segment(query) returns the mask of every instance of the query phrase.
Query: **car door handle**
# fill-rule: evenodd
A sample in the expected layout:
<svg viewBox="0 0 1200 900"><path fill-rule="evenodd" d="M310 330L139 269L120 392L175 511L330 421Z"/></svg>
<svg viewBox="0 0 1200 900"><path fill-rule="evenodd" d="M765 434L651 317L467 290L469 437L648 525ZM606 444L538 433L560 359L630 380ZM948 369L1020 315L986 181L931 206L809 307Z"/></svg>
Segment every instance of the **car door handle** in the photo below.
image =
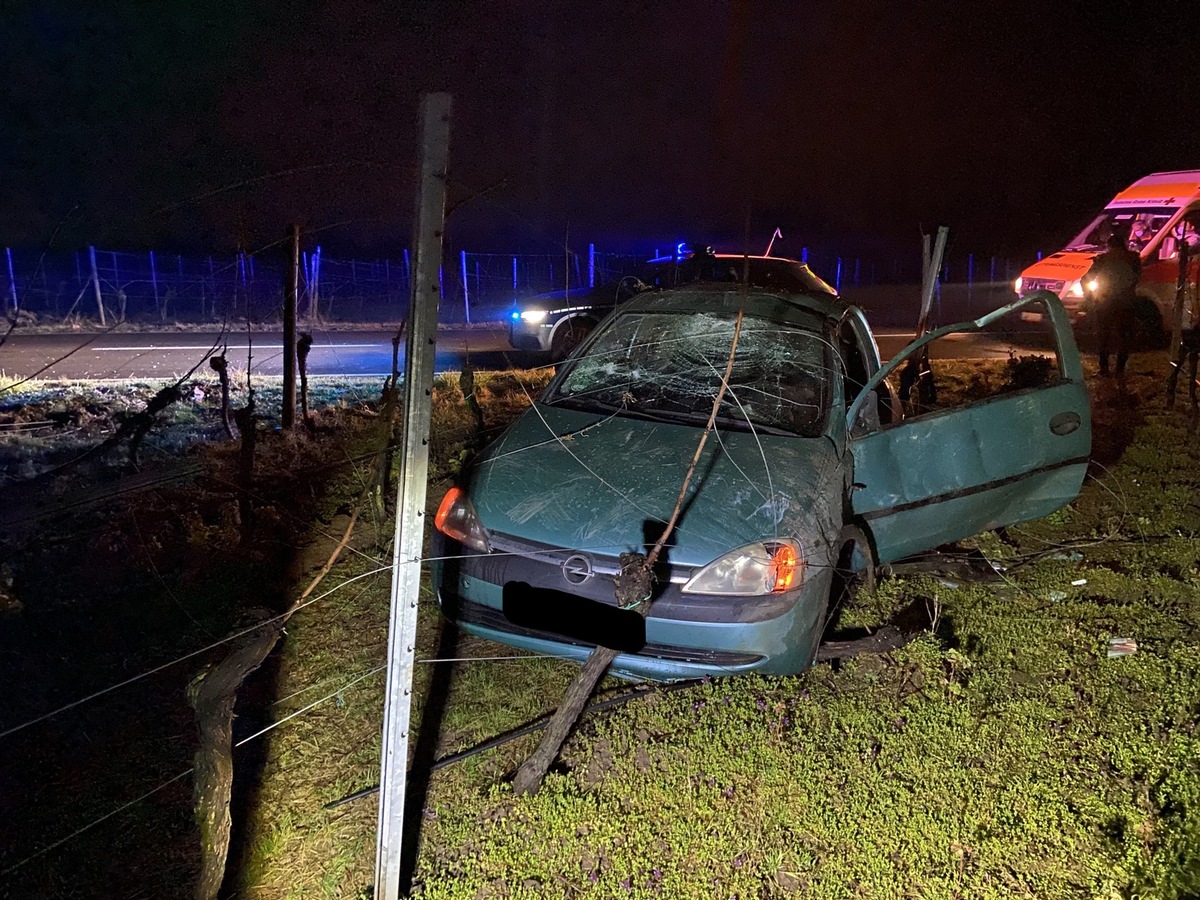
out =
<svg viewBox="0 0 1200 900"><path fill-rule="evenodd" d="M1080 415L1073 411L1065 411L1059 413L1052 417L1049 423L1049 427L1052 433L1056 435L1063 436L1070 434L1075 431L1080 427L1082 421Z"/></svg>

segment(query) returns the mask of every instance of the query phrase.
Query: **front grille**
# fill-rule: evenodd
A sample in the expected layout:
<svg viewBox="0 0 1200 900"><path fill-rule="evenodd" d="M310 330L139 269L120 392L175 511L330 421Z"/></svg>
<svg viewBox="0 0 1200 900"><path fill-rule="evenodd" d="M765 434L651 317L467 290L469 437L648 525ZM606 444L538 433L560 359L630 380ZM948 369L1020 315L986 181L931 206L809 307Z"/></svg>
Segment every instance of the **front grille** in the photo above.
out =
<svg viewBox="0 0 1200 900"><path fill-rule="evenodd" d="M1022 293L1029 293L1034 291L1043 290L1057 294L1061 292L1064 286L1065 282L1061 280L1033 279L1023 279L1022 286Z"/></svg>
<svg viewBox="0 0 1200 900"><path fill-rule="evenodd" d="M501 611L457 597L453 602L455 620L465 623L474 624L508 633L549 640L580 647L591 648L597 646L587 641L533 628L516 626L507 619ZM741 666L754 664L764 659L762 655L737 652L678 647L647 642L635 655L677 662L726 666ZM447 598L443 597L442 601L445 606Z"/></svg>
<svg viewBox="0 0 1200 900"><path fill-rule="evenodd" d="M620 567L618 556L555 547L493 531L490 535L493 552L488 554L464 553L462 546L435 531L433 538L432 556L442 558L442 585L454 585L464 575L500 588L519 581L535 589L567 592L577 598L615 608L614 581ZM672 565L660 557L652 615L654 619L697 622L750 624L772 620L784 615L794 606L799 593L789 592L733 600L719 595L684 594L681 590L693 573L692 567ZM576 555L589 562L593 574L581 583L568 580L565 564Z"/></svg>

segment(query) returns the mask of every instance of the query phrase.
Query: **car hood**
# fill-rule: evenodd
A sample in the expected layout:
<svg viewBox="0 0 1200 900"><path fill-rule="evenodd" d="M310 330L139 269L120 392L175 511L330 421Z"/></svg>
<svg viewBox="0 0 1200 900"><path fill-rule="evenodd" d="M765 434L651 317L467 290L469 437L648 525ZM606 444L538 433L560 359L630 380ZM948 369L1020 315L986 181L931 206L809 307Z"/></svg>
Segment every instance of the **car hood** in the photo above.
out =
<svg viewBox="0 0 1200 900"><path fill-rule="evenodd" d="M472 471L468 490L482 523L490 531L540 543L610 555L641 548L658 538L662 525L643 526L669 520L685 474L703 431L702 427L583 412L537 404L487 450ZM722 430L709 436L667 555L672 565L704 565L727 551L756 540L780 536L797 536L806 547L816 534L827 535L829 523L841 519L843 488L841 463L830 438L787 437Z"/></svg>

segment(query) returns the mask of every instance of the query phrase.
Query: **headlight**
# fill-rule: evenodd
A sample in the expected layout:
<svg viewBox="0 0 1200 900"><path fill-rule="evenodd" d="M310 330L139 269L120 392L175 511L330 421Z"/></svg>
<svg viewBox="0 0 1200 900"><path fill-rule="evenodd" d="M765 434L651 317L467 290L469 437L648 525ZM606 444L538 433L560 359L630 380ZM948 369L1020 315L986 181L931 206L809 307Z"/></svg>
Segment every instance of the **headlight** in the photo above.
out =
<svg viewBox="0 0 1200 900"><path fill-rule="evenodd" d="M1023 283L1023 277L1018 277L1014 283L1014 289L1017 294L1021 294Z"/></svg>
<svg viewBox="0 0 1200 900"><path fill-rule="evenodd" d="M486 530L482 525L467 495L458 487L453 487L447 492L440 505L435 516L434 524L437 530L469 547L487 553L491 552Z"/></svg>
<svg viewBox="0 0 1200 900"><path fill-rule="evenodd" d="M1073 297L1084 297L1084 287L1080 280L1074 280L1069 287L1069 292Z"/></svg>
<svg viewBox="0 0 1200 900"><path fill-rule="evenodd" d="M1094 294L1098 288L1100 283L1098 279L1091 279L1087 284L1087 291Z"/></svg>
<svg viewBox="0 0 1200 900"><path fill-rule="evenodd" d="M520 312L520 318L524 321L531 324L537 324L543 322L546 318L548 314L548 310L542 310L534 309Z"/></svg>
<svg viewBox="0 0 1200 900"><path fill-rule="evenodd" d="M741 596L756 596L787 591L799 586L803 580L804 564L798 543L790 540L773 540L752 543L728 553L706 566L693 576L682 589L684 593Z"/></svg>

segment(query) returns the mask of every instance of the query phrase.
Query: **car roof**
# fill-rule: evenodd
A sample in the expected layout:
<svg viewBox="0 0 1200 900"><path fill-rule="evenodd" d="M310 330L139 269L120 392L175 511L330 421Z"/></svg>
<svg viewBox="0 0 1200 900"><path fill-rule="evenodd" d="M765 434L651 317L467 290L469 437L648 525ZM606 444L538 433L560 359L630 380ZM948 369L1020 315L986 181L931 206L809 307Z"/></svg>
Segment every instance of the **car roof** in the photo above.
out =
<svg viewBox="0 0 1200 900"><path fill-rule="evenodd" d="M785 257L759 255L728 252L712 252L711 257L719 259L738 259L763 260L785 264L795 264L807 266L807 263ZM682 262L695 257L695 253L689 253L678 256L668 255L655 257L646 261L650 264L659 264L675 262Z"/></svg>
<svg viewBox="0 0 1200 900"><path fill-rule="evenodd" d="M813 316L828 320L840 320L852 306L836 296L820 292L800 293L782 293L753 288L747 291L726 282L694 282L678 287L642 293L625 302L621 307L622 314L639 311L736 312L745 301L748 314L800 324L810 324Z"/></svg>
<svg viewBox="0 0 1200 900"><path fill-rule="evenodd" d="M610 300L622 278L588 287L581 286L540 293L516 299L518 304L551 302L569 299L582 306ZM836 297L836 291L813 272L807 263L784 257L747 255L739 253L717 252L709 255L707 259L723 261L738 261L749 260L752 265L752 276L759 276L764 273L795 266L801 268L818 283L826 285L831 293L826 296ZM704 258L690 253L680 256L662 256L651 259L641 264L641 269L633 277L641 277L657 282L658 274L693 263L702 263ZM654 287L655 290L673 290L690 285L708 283L702 276L682 285ZM781 292L780 286L752 285L755 290L767 293ZM808 291L795 291L796 296L803 296ZM729 281L712 282L722 284L728 289ZM789 290L782 293L793 294Z"/></svg>

